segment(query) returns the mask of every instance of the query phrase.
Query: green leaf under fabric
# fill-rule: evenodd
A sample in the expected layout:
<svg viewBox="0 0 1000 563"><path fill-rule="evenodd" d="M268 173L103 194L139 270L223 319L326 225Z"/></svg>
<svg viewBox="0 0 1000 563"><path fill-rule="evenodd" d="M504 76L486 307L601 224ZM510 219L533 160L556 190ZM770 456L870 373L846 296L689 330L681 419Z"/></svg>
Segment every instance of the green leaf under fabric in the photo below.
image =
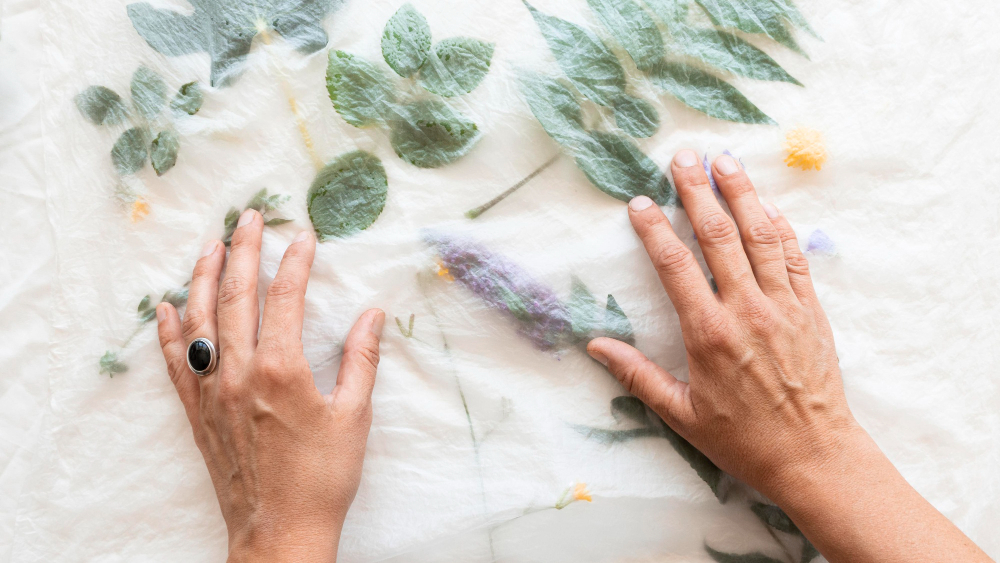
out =
<svg viewBox="0 0 1000 563"><path fill-rule="evenodd" d="M308 191L307 198L309 215L320 242L335 238L343 238L361 231L373 224L383 210L387 196L387 177L381 161L372 154L362 151L354 151L340 156L321 170Z"/></svg>
<svg viewBox="0 0 1000 563"><path fill-rule="evenodd" d="M390 106L395 103L395 91L388 78L382 70L365 60L343 51L330 51L326 79L329 96L337 112L350 124L356 127L364 127L383 122Z"/></svg>
<svg viewBox="0 0 1000 563"><path fill-rule="evenodd" d="M716 76L683 63L664 61L654 67L650 74L653 84L665 91L686 105L712 117L734 122L776 125L775 121L765 114L734 87Z"/></svg>
<svg viewBox="0 0 1000 563"><path fill-rule="evenodd" d="M646 195L660 205L667 205L676 202L676 194L668 178L651 159L641 152L631 139L621 135L596 131L591 131L576 148L571 148L579 168L598 189L617 199L627 202L639 195Z"/></svg>
<svg viewBox="0 0 1000 563"><path fill-rule="evenodd" d="M137 312L141 314L150 308L151 296L147 294L140 302L137 308Z"/></svg>
<svg viewBox="0 0 1000 563"><path fill-rule="evenodd" d="M653 136L660 126L659 115L655 107L644 99L630 96L625 96L614 103L613 112L616 125L627 135L637 138L647 138Z"/></svg>
<svg viewBox="0 0 1000 563"><path fill-rule="evenodd" d="M131 81L130 88L133 103L140 114L148 120L154 120L165 108L168 92L167 85L159 74L144 66L140 66L134 73Z"/></svg>
<svg viewBox="0 0 1000 563"><path fill-rule="evenodd" d="M190 82L182 86L171 102L171 107L173 110L185 113L189 115L195 115L200 109L203 104L204 96L199 84L196 82Z"/></svg>
<svg viewBox="0 0 1000 563"><path fill-rule="evenodd" d="M698 475L710 488L715 496L721 500L721 492L719 487L724 473L706 456L675 431L665 422L660 419L659 423L662 436L667 439L676 452L695 470Z"/></svg>
<svg viewBox="0 0 1000 563"><path fill-rule="evenodd" d="M446 97L452 97L468 93L474 90L488 73L494 51L494 44L467 37L455 37L443 40L435 45L427 61L420 70L419 82L422 87L431 92Z"/></svg>
<svg viewBox="0 0 1000 563"><path fill-rule="evenodd" d="M150 155L152 165L157 175L161 176L171 169L176 163L178 153L180 145L177 135L173 132L168 130L164 130L158 134L156 138L152 141Z"/></svg>
<svg viewBox="0 0 1000 563"><path fill-rule="evenodd" d="M96 125L114 125L122 122L128 116L128 110L121 97L114 91L103 86L91 86L75 96L74 101L80 112L89 120Z"/></svg>
<svg viewBox="0 0 1000 563"><path fill-rule="evenodd" d="M415 73L425 64L431 49L431 32L425 17L411 5L407 2L388 21L384 27L381 43L381 50L386 63L399 75L404 78L409 77Z"/></svg>
<svg viewBox="0 0 1000 563"><path fill-rule="evenodd" d="M774 5L778 7L786 18L795 26L805 31L817 39L822 39L818 33L813 29L805 18L791 0L772 0Z"/></svg>
<svg viewBox="0 0 1000 563"><path fill-rule="evenodd" d="M598 325L599 319L599 310L597 300L583 282L575 276L572 279L572 287L568 307L572 332L577 341L583 341L589 338Z"/></svg>
<svg viewBox="0 0 1000 563"><path fill-rule="evenodd" d="M690 0L643 0L645 5L650 9L663 24L672 30L674 24L682 24L687 20L690 4Z"/></svg>
<svg viewBox="0 0 1000 563"><path fill-rule="evenodd" d="M118 139L111 150L112 163L119 174L124 176L134 174L141 170L145 165L148 155L148 133L142 128L131 128L123 133Z"/></svg>
<svg viewBox="0 0 1000 563"><path fill-rule="evenodd" d="M713 560L719 563L784 563L782 560L773 558L757 552L742 554L727 553L715 550L710 547L706 544L705 549Z"/></svg>
<svg viewBox="0 0 1000 563"><path fill-rule="evenodd" d="M609 337L616 339L631 345L635 344L634 330L629 320L626 315L612 295L608 294L604 323L604 334Z"/></svg>
<svg viewBox="0 0 1000 563"><path fill-rule="evenodd" d="M673 42L670 47L686 55L697 58L712 66L736 75L761 80L786 82L798 85L802 85L767 54L742 38L727 32L708 28L700 29L677 25L672 31Z"/></svg>
<svg viewBox="0 0 1000 563"><path fill-rule="evenodd" d="M624 70L612 51L593 33L577 25L553 16L542 13L529 4L525 2L557 62L564 73L582 95L600 105L609 106L626 94L626 80Z"/></svg>
<svg viewBox="0 0 1000 563"><path fill-rule="evenodd" d="M648 426L650 421L644 403L634 396L620 396L615 398L611 402L611 411L616 420L628 419Z"/></svg>
<svg viewBox="0 0 1000 563"><path fill-rule="evenodd" d="M391 131L391 143L397 155L405 161L421 168L436 168L452 162L469 152L482 136L476 124L459 112L442 102L434 100L422 100L396 108L389 124Z"/></svg>
<svg viewBox="0 0 1000 563"><path fill-rule="evenodd" d="M255 37L262 29L277 32L301 52L307 54L322 50L329 42L321 21L341 2L334 0L189 0L195 11L189 15L168 9L159 9L146 2L128 4L127 13L135 29L152 48L165 55L176 56L207 51L211 59L211 85L216 86L228 86L238 77Z"/></svg>
<svg viewBox="0 0 1000 563"><path fill-rule="evenodd" d="M788 17L786 7L790 5L790 0L785 0L780 4L773 0L695 0L708 15L714 25L722 27L737 29L749 33L767 35L779 43L804 56L806 55L787 28L783 20Z"/></svg>
<svg viewBox="0 0 1000 563"><path fill-rule="evenodd" d="M559 81L538 73L527 71L519 71L518 78L520 89L534 115L548 135L562 145L571 145L586 139L587 133L583 125L580 102L571 90Z"/></svg>
<svg viewBox="0 0 1000 563"><path fill-rule="evenodd" d="M652 18L635 0L587 0L590 7L603 25L626 51L640 70L649 69L665 55L661 32Z"/></svg>
<svg viewBox="0 0 1000 563"><path fill-rule="evenodd" d="M800 563L811 563L815 559L821 555L815 547L808 539L804 539L804 543L802 552L800 560Z"/></svg>
<svg viewBox="0 0 1000 563"><path fill-rule="evenodd" d="M177 308L183 307L187 303L189 295L189 291L186 287L181 289L170 290L165 293L161 300L161 303L168 303Z"/></svg>
<svg viewBox="0 0 1000 563"><path fill-rule="evenodd" d="M118 359L118 354L108 351L100 358L100 374L106 374L112 377L116 374L127 372L129 368L128 365Z"/></svg>
<svg viewBox="0 0 1000 563"><path fill-rule="evenodd" d="M749 506L756 516L766 525L776 530L786 533L801 536L801 532L788 515L780 508L776 505L758 502L754 502Z"/></svg>
<svg viewBox="0 0 1000 563"><path fill-rule="evenodd" d="M574 425L573 428L587 438L593 440L606 444L613 444L627 442L641 438L655 437L659 435L655 429L647 427L637 428L622 430L612 430L579 425Z"/></svg>

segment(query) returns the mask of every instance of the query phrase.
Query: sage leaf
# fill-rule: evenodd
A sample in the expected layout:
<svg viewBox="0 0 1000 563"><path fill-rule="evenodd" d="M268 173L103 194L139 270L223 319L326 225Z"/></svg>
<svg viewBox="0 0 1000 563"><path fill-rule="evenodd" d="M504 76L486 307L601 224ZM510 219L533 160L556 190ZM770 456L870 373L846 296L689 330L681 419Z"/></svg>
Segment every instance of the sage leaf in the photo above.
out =
<svg viewBox="0 0 1000 563"><path fill-rule="evenodd" d="M583 125L580 102L570 89L555 79L534 72L522 71L518 74L520 88L532 112L548 135L562 145L571 145L582 141L587 135Z"/></svg>
<svg viewBox="0 0 1000 563"><path fill-rule="evenodd" d="M596 187L614 198L627 202L639 195L646 195L660 205L667 205L676 202L676 194L669 180L652 160L639 150L632 140L621 135L603 132L594 131L589 133L580 145L572 149L578 166Z"/></svg>
<svg viewBox="0 0 1000 563"><path fill-rule="evenodd" d="M559 66L575 87L587 98L601 105L609 106L626 94L626 81L624 71L616 57L600 39L590 31L562 19L542 13L529 4L525 2Z"/></svg>
<svg viewBox="0 0 1000 563"><path fill-rule="evenodd" d="M436 168L452 162L469 152L478 141L481 135L477 125L462 114L444 103L436 100L423 100L399 107L389 123L391 130L391 143L398 156L407 162L421 168Z"/></svg>
<svg viewBox="0 0 1000 563"><path fill-rule="evenodd" d="M337 112L350 124L356 127L364 127L383 122L389 107L395 103L395 92L387 77L380 69L363 59L342 51L330 51L326 79L329 96Z"/></svg>
<svg viewBox="0 0 1000 563"><path fill-rule="evenodd" d="M100 359L100 374L106 374L112 377L116 374L127 372L129 368L128 365L120 361L117 354L108 350Z"/></svg>
<svg viewBox="0 0 1000 563"><path fill-rule="evenodd" d="M775 0L695 0L708 15L714 25L722 27L731 28L754 34L764 34L794 51L805 56L805 53L788 30L782 20L786 15L785 4L790 4L790 0L784 0L780 6Z"/></svg>
<svg viewBox="0 0 1000 563"><path fill-rule="evenodd" d="M772 504L758 502L754 502L749 506L756 516L766 525L774 529L785 533L802 536L801 532L786 513L778 507Z"/></svg>
<svg viewBox="0 0 1000 563"><path fill-rule="evenodd" d="M757 552L746 554L734 554L726 553L714 550L706 544L705 549L715 562L720 563L782 563L781 559L776 559Z"/></svg>
<svg viewBox="0 0 1000 563"><path fill-rule="evenodd" d="M386 63L399 75L405 78L414 74L425 64L431 47L431 32L425 17L408 2L402 6L390 19L385 25L381 41L381 50Z"/></svg>
<svg viewBox="0 0 1000 563"><path fill-rule="evenodd" d="M608 294L604 323L604 332L606 336L613 338L634 346L635 342L635 338L633 328L626 315L612 295Z"/></svg>
<svg viewBox="0 0 1000 563"><path fill-rule="evenodd" d="M148 156L147 143L148 133L142 128L131 128L123 133L118 139L111 150L112 163L119 174L124 176L134 174L144 167Z"/></svg>
<svg viewBox="0 0 1000 563"><path fill-rule="evenodd" d="M158 134L156 138L152 141L150 154L152 165L158 177L161 176L171 169L176 163L179 147L179 140L177 136L173 131L165 130Z"/></svg>
<svg viewBox="0 0 1000 563"><path fill-rule="evenodd" d="M574 336L578 341L583 341L588 339L597 326L599 310L596 299L583 282L575 276L572 279L572 287L568 307L570 315L571 329Z"/></svg>
<svg viewBox="0 0 1000 563"><path fill-rule="evenodd" d="M354 151L340 156L320 171L307 193L308 212L320 242L335 238L343 238L361 231L373 224L383 210L387 195L387 177L381 161L372 154L362 151Z"/></svg>
<svg viewBox="0 0 1000 563"><path fill-rule="evenodd" d="M167 56L177 56L207 51L211 60L211 86L228 86L236 80L257 34L277 32L300 52L306 54L317 52L327 46L328 38L321 21L342 2L334 0L193 0L194 11L189 16L173 10L156 8L147 2L134 3L127 6L128 15L135 29L152 48Z"/></svg>
<svg viewBox="0 0 1000 563"><path fill-rule="evenodd" d="M419 72L419 83L423 88L433 93L446 97L452 97L468 93L474 90L488 73L494 51L494 44L466 37L456 37L443 40L435 45L427 61Z"/></svg>
<svg viewBox="0 0 1000 563"><path fill-rule="evenodd" d="M650 76L655 85L690 107L715 118L742 123L778 125L775 121L766 115L734 87L716 76L682 63L663 61L652 70Z"/></svg>
<svg viewBox="0 0 1000 563"><path fill-rule="evenodd" d="M684 26L676 26L672 33L673 41L671 47L686 55L697 58L712 66L737 75L760 80L789 82L796 85L803 86L767 54L742 38L730 33L713 29L697 29Z"/></svg>
<svg viewBox="0 0 1000 563"><path fill-rule="evenodd" d="M626 51L640 70L647 70L664 57L664 45L661 33L652 17L638 4L633 0L586 0L599 20L615 39Z"/></svg>
<svg viewBox="0 0 1000 563"><path fill-rule="evenodd" d="M643 99L630 96L625 96L614 103L614 116L616 124L621 130L630 136L637 138L648 138L655 134L660 125L658 112L653 105Z"/></svg>
<svg viewBox="0 0 1000 563"><path fill-rule="evenodd" d="M675 24L683 24L687 19L689 11L690 0L644 0L645 5L669 28L673 29Z"/></svg>
<svg viewBox="0 0 1000 563"><path fill-rule="evenodd" d="M163 79L155 72L144 66L140 66L133 75L130 88L133 103L141 116L149 120L155 119L161 113L165 106L167 97L167 86Z"/></svg>
<svg viewBox="0 0 1000 563"><path fill-rule="evenodd" d="M103 86L91 86L75 96L74 100L80 112L95 125L114 125L122 122L127 115L128 111L120 96L115 92Z"/></svg>
<svg viewBox="0 0 1000 563"><path fill-rule="evenodd" d="M192 82L183 85L175 96L171 103L171 108L176 111L185 113L189 115L195 115L200 109L203 104L204 98L200 85L196 82Z"/></svg>
<svg viewBox="0 0 1000 563"><path fill-rule="evenodd" d="M649 420L644 403L634 396L620 396L613 399L611 403L611 411L616 420L628 419L645 425L649 425Z"/></svg>

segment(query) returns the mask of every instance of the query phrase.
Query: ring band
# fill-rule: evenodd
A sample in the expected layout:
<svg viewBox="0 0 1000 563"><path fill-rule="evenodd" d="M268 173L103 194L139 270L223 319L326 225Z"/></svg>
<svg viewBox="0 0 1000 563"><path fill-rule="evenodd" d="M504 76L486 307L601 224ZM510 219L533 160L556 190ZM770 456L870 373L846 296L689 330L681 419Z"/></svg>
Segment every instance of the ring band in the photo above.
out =
<svg viewBox="0 0 1000 563"><path fill-rule="evenodd" d="M218 356L215 346L209 339L203 338L198 338L189 344L187 350L187 362L190 369L201 378L212 373L216 368Z"/></svg>

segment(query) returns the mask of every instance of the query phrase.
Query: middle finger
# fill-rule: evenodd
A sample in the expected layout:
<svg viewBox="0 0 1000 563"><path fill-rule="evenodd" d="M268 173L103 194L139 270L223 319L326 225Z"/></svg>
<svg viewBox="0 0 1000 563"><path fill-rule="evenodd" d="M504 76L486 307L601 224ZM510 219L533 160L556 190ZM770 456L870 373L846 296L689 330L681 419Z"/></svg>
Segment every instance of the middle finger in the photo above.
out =
<svg viewBox="0 0 1000 563"><path fill-rule="evenodd" d="M234 354L245 358L251 356L256 346L259 318L259 304L257 286L263 227L263 221L261 215L253 209L248 209L241 215L232 239L232 245L226 272L220 288L218 302L219 332L221 348L220 354L230 355Z"/></svg>

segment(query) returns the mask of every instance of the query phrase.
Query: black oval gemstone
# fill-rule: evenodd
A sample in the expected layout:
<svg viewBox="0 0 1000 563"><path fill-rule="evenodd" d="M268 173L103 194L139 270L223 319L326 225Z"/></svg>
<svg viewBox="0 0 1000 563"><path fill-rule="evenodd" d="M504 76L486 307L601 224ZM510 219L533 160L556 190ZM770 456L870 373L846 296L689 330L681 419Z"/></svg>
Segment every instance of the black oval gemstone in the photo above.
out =
<svg viewBox="0 0 1000 563"><path fill-rule="evenodd" d="M203 371L207 370L211 363L211 351L209 345L204 341L200 340L196 340L189 346L188 353L188 359L191 367L196 371Z"/></svg>

